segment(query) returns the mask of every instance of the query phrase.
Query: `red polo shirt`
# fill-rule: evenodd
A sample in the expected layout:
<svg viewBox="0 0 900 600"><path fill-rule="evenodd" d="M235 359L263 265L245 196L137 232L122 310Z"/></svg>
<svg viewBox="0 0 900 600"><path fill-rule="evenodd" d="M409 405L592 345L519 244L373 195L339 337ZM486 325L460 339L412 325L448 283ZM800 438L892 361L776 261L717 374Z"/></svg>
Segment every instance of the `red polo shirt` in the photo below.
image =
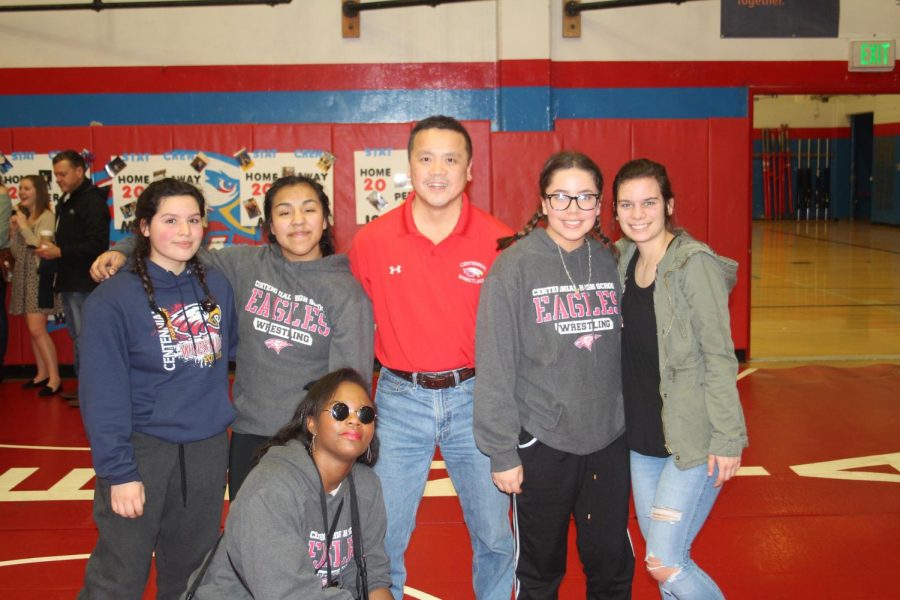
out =
<svg viewBox="0 0 900 600"><path fill-rule="evenodd" d="M447 238L436 245L417 230L412 215L413 193L403 205L369 223L358 232L349 253L352 271L372 301L376 326L375 339L375 355L384 366L410 372L436 372L474 366L476 317L480 290L487 272L497 255L497 239L513 233L506 225L471 204L468 196L464 194L460 217L454 229Z"/></svg>

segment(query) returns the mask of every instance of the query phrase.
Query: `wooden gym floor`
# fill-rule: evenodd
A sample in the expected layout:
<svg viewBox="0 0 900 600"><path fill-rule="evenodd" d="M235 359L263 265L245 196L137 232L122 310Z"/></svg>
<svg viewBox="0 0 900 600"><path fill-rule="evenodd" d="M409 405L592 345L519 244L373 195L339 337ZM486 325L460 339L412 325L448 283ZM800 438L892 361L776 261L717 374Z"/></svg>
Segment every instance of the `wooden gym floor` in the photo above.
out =
<svg viewBox="0 0 900 600"><path fill-rule="evenodd" d="M739 387L748 422L751 446L745 453L740 477L728 484L694 547L694 558L716 578L729 599L897 599L894 564L900 548L900 350L900 229L856 224L771 222L754 224L751 349L753 360L742 368ZM39 398L14 380L0 384L0 599L73 599L96 535L91 518L92 470L78 411L57 398ZM469 542L457 503L440 462L436 461L408 556L409 598L471 599ZM659 598L641 564L643 545L633 517L630 524L638 561L634 584L635 599ZM583 578L571 540L569 570L560 597L584 598Z"/></svg>

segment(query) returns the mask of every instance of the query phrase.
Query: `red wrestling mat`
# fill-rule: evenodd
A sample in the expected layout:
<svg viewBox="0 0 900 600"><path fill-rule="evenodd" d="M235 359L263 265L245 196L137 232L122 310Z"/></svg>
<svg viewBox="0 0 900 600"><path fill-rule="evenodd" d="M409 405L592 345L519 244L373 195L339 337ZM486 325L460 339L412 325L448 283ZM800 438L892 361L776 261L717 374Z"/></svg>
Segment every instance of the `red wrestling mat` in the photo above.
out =
<svg viewBox="0 0 900 600"><path fill-rule="evenodd" d="M854 369L816 367L748 372L739 383L752 444L744 455L742 475L726 486L706 526L694 544L694 558L715 577L729 599L876 599L896 597L892 556L900 549L900 373L900 365ZM0 598L31 599L72 599L78 590L86 559L95 541L90 501L92 486L89 455L78 412L57 398L45 399L19 388L20 381L0 385ZM469 542L457 502L437 461L407 558L409 598L471 599ZM633 597L647 600L659 598L642 565L643 545L633 518L630 524L638 560ZM584 580L571 539L569 571L560 598L584 598Z"/></svg>

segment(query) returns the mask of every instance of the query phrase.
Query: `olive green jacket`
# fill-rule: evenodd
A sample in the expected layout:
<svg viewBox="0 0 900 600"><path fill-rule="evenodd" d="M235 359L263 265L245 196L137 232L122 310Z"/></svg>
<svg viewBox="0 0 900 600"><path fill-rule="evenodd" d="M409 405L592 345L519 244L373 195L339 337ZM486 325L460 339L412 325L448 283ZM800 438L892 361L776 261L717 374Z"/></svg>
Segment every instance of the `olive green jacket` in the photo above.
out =
<svg viewBox="0 0 900 600"><path fill-rule="evenodd" d="M704 463L710 455L738 457L748 444L746 427L736 385L737 361L731 336L728 296L736 281L737 265L735 261L716 255L707 245L693 239L685 231L676 231L676 237L657 266L656 283L653 296L656 319L660 376L660 392L663 403L662 418L666 447L672 453L679 468L685 469ZM637 246L624 237L616 243L620 252L619 273L626 295L628 290L625 272Z"/></svg>

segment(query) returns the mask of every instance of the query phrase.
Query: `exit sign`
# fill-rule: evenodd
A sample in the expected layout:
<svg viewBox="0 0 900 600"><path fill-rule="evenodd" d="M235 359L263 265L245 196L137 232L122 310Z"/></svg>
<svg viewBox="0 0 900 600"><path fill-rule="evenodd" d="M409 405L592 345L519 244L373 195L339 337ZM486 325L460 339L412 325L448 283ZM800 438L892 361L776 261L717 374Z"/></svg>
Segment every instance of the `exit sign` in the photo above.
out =
<svg viewBox="0 0 900 600"><path fill-rule="evenodd" d="M869 40L865 41L852 41L850 47L849 71L889 72L894 70L895 62L895 40Z"/></svg>

